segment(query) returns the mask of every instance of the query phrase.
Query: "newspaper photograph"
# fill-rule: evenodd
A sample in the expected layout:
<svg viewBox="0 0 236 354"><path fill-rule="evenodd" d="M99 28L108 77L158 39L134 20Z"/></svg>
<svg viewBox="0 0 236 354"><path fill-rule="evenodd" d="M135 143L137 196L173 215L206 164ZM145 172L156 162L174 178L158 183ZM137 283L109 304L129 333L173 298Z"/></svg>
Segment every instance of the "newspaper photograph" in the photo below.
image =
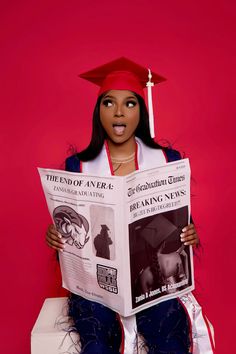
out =
<svg viewBox="0 0 236 354"><path fill-rule="evenodd" d="M53 222L65 241L65 247L63 252L59 252L59 258L64 288L87 299L101 303L124 316L128 316L159 302L182 295L194 289L192 250L191 246L184 246L180 239L181 230L189 223L190 215L190 168L188 158L159 167L143 171L138 171L126 176L100 176L56 170L38 168L49 211Z"/></svg>

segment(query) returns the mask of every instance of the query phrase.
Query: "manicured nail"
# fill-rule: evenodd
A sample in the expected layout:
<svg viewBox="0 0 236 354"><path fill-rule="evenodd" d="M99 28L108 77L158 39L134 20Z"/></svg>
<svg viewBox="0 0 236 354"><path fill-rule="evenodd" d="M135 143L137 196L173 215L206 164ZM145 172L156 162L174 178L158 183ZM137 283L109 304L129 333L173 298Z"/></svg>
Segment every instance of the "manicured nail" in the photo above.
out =
<svg viewBox="0 0 236 354"><path fill-rule="evenodd" d="M180 236L182 238L186 235L183 233L181 233Z"/></svg>
<svg viewBox="0 0 236 354"><path fill-rule="evenodd" d="M182 230L182 232L185 232L187 230L185 226Z"/></svg>

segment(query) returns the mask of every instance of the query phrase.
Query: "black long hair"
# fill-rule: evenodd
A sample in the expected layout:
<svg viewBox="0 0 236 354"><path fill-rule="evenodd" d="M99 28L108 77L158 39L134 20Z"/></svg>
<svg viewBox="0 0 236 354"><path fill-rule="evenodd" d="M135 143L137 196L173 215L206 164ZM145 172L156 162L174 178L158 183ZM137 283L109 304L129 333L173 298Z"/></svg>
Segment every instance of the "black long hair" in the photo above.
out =
<svg viewBox="0 0 236 354"><path fill-rule="evenodd" d="M93 118L92 133L91 140L88 146L83 150L76 154L78 158L83 161L88 161L92 160L98 156L103 146L104 142L107 137L107 135L101 123L100 118L100 105L103 95L98 98L93 114ZM139 123L137 127L135 132L135 136L136 136L142 140L144 144L152 148L159 149L163 149L163 147L154 141L150 134L149 125L149 117L145 102L142 97L137 94L135 94L138 100L140 107L140 116Z"/></svg>

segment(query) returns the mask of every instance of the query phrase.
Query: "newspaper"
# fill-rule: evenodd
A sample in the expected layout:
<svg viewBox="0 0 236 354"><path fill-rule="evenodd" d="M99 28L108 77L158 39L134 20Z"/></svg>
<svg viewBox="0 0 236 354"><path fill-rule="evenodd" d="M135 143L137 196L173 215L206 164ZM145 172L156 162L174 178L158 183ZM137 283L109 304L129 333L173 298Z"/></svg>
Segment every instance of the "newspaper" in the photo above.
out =
<svg viewBox="0 0 236 354"><path fill-rule="evenodd" d="M63 252L59 252L59 257L62 275L63 287L85 298L105 305L124 316L128 316L162 301L182 295L192 290L194 286L192 251L191 246L184 246L180 240L181 229L189 223L190 213L190 168L188 158L144 171L138 171L126 176L100 176L39 168L41 180L50 214L57 229L65 240L65 248Z"/></svg>

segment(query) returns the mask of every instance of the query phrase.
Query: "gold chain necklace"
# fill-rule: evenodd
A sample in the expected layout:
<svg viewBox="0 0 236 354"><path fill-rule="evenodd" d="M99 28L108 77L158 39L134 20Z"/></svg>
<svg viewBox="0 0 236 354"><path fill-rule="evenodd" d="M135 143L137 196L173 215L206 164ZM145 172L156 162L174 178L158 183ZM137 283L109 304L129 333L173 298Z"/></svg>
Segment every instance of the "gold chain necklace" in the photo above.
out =
<svg viewBox="0 0 236 354"><path fill-rule="evenodd" d="M133 161L135 157L135 152L133 153L127 157L124 157L116 158L112 156L110 156L111 158L112 163L117 164L123 164Z"/></svg>

